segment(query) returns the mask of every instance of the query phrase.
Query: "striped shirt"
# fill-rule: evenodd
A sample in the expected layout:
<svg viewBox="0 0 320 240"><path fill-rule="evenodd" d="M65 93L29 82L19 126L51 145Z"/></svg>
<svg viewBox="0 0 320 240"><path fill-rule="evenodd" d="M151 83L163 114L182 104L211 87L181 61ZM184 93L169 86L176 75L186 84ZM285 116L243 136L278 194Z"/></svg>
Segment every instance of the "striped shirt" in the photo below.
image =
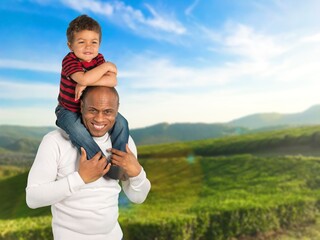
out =
<svg viewBox="0 0 320 240"><path fill-rule="evenodd" d="M105 62L103 55L99 53L98 56L93 59L89 62L80 61L73 52L69 52L65 57L62 62L62 66L60 86L60 90L59 94L58 99L59 104L70 111L75 112L80 112L80 101L75 101L75 89L77 82L73 80L70 76L77 72L84 72L88 71L101 64Z"/></svg>

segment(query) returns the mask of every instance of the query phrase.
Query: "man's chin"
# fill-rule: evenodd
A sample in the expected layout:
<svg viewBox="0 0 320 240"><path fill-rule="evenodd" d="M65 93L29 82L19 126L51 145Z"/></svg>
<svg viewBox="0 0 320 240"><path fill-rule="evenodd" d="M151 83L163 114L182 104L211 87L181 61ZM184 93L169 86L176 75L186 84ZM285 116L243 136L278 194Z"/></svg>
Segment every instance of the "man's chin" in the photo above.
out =
<svg viewBox="0 0 320 240"><path fill-rule="evenodd" d="M104 136L107 132L108 131L90 131L90 134L94 137L100 137Z"/></svg>

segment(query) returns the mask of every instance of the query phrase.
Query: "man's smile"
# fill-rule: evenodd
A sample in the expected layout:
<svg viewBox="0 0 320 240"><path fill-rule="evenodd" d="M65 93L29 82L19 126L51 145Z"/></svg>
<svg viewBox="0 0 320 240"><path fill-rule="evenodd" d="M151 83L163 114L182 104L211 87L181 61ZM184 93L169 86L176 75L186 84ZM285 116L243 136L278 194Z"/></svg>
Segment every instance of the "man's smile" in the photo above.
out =
<svg viewBox="0 0 320 240"><path fill-rule="evenodd" d="M95 129L98 130L104 129L103 128L107 125L103 124L93 124L95 123L92 124Z"/></svg>

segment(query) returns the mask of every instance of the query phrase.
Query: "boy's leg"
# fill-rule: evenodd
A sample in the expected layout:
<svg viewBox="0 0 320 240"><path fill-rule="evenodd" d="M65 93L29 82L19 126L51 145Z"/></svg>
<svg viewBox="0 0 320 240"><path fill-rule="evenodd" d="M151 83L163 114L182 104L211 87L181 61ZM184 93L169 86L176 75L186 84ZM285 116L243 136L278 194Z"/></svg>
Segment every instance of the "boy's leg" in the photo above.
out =
<svg viewBox="0 0 320 240"><path fill-rule="evenodd" d="M81 116L79 113L75 113L67 110L60 106L58 106L56 110L57 119L56 121L56 125L62 129L68 134L70 139L74 146L76 146L80 153L80 147L83 147L86 151L88 160L89 159L90 159L97 153L101 150L90 134L82 123L81 120Z"/></svg>
<svg viewBox="0 0 320 240"><path fill-rule="evenodd" d="M112 143L112 147L121 151L126 152L126 144L128 143L129 133L128 123L126 119L119 113L118 112L115 123L113 127L109 132L111 139ZM113 174L117 175L119 179L120 179L124 178L123 174L123 170L121 167L115 166Z"/></svg>
<svg viewBox="0 0 320 240"><path fill-rule="evenodd" d="M113 127L109 132L110 136L111 136L112 146L113 148L126 152L126 144L128 143L129 133L129 129L127 120L119 113L118 112L115 123Z"/></svg>

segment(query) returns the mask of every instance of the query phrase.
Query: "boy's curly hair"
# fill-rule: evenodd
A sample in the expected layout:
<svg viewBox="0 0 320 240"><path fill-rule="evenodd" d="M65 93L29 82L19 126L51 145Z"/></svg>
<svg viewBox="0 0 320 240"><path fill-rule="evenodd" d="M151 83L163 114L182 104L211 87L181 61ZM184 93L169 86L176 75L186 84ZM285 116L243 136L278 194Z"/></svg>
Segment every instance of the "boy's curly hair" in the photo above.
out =
<svg viewBox="0 0 320 240"><path fill-rule="evenodd" d="M68 42L72 43L74 39L74 33L76 33L84 30L88 30L93 31L99 34L99 40L101 43L102 33L101 28L98 22L86 15L80 15L69 23L69 26L66 33Z"/></svg>

